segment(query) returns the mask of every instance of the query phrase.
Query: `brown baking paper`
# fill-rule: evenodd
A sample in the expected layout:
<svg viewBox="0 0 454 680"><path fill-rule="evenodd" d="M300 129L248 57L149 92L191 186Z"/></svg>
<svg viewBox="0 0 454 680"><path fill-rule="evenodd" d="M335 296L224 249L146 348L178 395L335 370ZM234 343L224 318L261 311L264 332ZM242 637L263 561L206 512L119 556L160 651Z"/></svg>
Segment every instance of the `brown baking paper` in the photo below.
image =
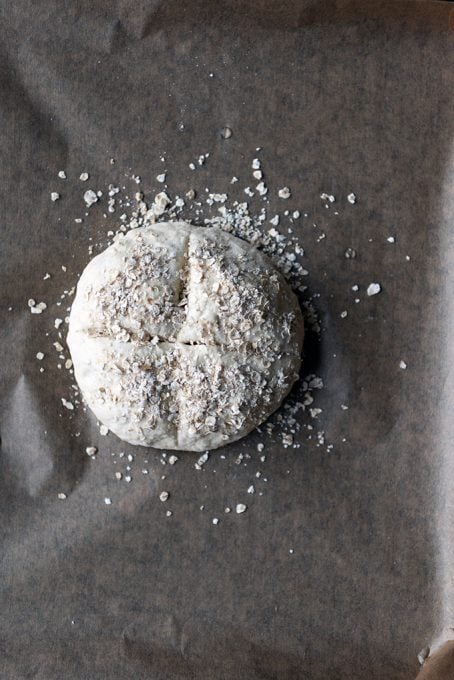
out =
<svg viewBox="0 0 454 680"><path fill-rule="evenodd" d="M2 38L0 49L1 343L0 480L1 537L0 675L1 679L269 679L306 678L312 680L413 679L418 671L417 653L452 624L452 389L453 42L451 2L200 2L4 1L0 3ZM289 186L288 209L303 213L292 226L305 250L306 284L321 318L322 338L306 345L304 370L322 376L325 386L316 396L316 429L326 432L322 447L304 426L294 440L300 448L284 448L278 426L270 437L264 430L213 454L199 471L193 454L180 454L175 466L161 463L161 452L127 446L112 435L101 436L95 418L80 407L71 412L60 401L71 396L71 373L57 366L55 318L64 318L72 297L59 298L74 285L90 255L106 245L108 228L118 227L118 213L105 217L107 183L134 185L130 174L142 176L141 189L152 194L162 188L154 177L165 170L175 196L191 189L229 192L229 200L246 200L243 188L252 183L250 162L259 152L269 189L269 216L285 209L276 189ZM85 215L83 191L102 188L103 199ZM42 314L30 314L27 299L48 304ZM380 282L382 292L369 298L365 291L371 282ZM337 201L326 210L319 194L333 194ZM208 151L209 158L193 172L188 165ZM129 465L132 482L114 478ZM95 461L85 454L87 445L100 448ZM234 132L228 141L219 132L225 125ZM355 248L357 258L344 258L346 248ZM240 501L249 507L242 515L234 511ZM91 175L86 184L77 179L84 170ZM170 493L168 502L158 500L162 489Z"/></svg>

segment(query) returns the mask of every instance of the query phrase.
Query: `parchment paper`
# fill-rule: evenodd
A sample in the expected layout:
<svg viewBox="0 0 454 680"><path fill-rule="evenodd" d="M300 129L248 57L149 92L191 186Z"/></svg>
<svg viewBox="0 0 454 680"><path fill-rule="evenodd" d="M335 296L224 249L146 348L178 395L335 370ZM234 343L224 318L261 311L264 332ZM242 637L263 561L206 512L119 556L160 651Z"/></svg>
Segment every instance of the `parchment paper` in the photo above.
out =
<svg viewBox="0 0 454 680"><path fill-rule="evenodd" d="M452 624L452 512L453 148L453 33L449 26L450 2L196 1L1 1L0 61L1 389L0 521L1 535L0 677L7 679L263 679L306 678L312 680L411 679L418 671L417 653ZM60 403L70 377L50 360L58 294L75 283L88 258L87 241L107 231L100 209L98 231L89 223L75 224L74 217L84 212L78 175L88 169L91 185L122 180L130 168L158 191L154 178L164 167L181 193L197 180L187 164L208 150L211 156L197 175L198 186L223 191L235 173L245 185L256 147L260 147L270 187L285 182L292 190L291 207L318 213L319 228L302 219L293 226L305 247L309 290L315 293L323 327L321 344L305 359L326 383L316 400L331 453L301 438L301 449L284 449L278 437L265 444L266 463L259 461L259 433L212 455L201 471L196 471L192 454L182 455L170 472L158 453L125 446L113 436L101 437L95 420L81 409L70 415ZM344 204L336 222L325 219L319 195L326 190ZM115 480L120 452L134 455L132 483ZM41 315L29 314L28 298L50 305ZM239 501L249 504L243 516L223 512ZM379 296L368 298L364 289L375 280L383 287ZM165 483L172 497L163 505L157 495ZM95 462L84 453L89 444L101 449ZM234 131L229 141L218 134L226 124ZM346 195L355 192L357 204L347 211ZM361 303L353 304L353 284L359 284ZM252 455L246 465L234 463L239 453ZM347 246L358 251L355 260L343 257ZM67 184L56 179L61 168L68 174ZM52 204L50 191L60 191L62 199ZM245 494L252 478L258 492Z"/></svg>

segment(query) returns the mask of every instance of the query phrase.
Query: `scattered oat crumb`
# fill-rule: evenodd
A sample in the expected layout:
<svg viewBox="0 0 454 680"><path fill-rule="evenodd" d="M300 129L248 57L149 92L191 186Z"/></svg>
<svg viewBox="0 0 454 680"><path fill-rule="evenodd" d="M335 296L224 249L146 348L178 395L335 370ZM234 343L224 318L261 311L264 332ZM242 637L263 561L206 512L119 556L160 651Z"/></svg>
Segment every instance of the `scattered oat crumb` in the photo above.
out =
<svg viewBox="0 0 454 680"><path fill-rule="evenodd" d="M278 194L279 198L283 199L287 199L291 196L291 192L289 188L288 187L284 187L278 191Z"/></svg>
<svg viewBox="0 0 454 680"><path fill-rule="evenodd" d="M367 291L367 295L369 296L373 296L381 292L381 285L378 283L372 283L368 286Z"/></svg>
<svg viewBox="0 0 454 680"><path fill-rule="evenodd" d="M89 174L86 172L82 172L80 175L79 179L84 182L88 180L89 178Z"/></svg>
<svg viewBox="0 0 454 680"><path fill-rule="evenodd" d="M388 242L391 243L395 243L395 237L393 236L389 236L387 239Z"/></svg>
<svg viewBox="0 0 454 680"><path fill-rule="evenodd" d="M252 166L253 170L259 170L261 167L261 163L259 159L258 158L254 158L252 162Z"/></svg>
<svg viewBox="0 0 454 680"><path fill-rule="evenodd" d="M167 510L166 513L166 517L171 517L173 513L172 512L171 510Z"/></svg>
<svg viewBox="0 0 454 680"><path fill-rule="evenodd" d="M171 455L168 460L168 461L170 465L174 465L179 459L176 455Z"/></svg>
<svg viewBox="0 0 454 680"><path fill-rule="evenodd" d="M51 276L48 272L46 272L43 278L43 280L47 280L52 277Z"/></svg>
<svg viewBox="0 0 454 680"><path fill-rule="evenodd" d="M255 489L254 485L250 485L247 490L248 495L249 494L253 494L255 493Z"/></svg>
<svg viewBox="0 0 454 680"><path fill-rule="evenodd" d="M117 480L121 480L122 478L122 473L120 472L115 472L115 477Z"/></svg>
<svg viewBox="0 0 454 680"><path fill-rule="evenodd" d="M344 410L348 410L348 406L344 404L341 404L341 409Z"/></svg>
<svg viewBox="0 0 454 680"><path fill-rule="evenodd" d="M237 177L235 176L233 177L232 178L230 182L232 184L237 183L239 181Z"/></svg>
<svg viewBox="0 0 454 680"><path fill-rule="evenodd" d="M223 139L227 139L231 138L233 133L231 129L232 128L230 128L226 126L221 131L221 136Z"/></svg>
<svg viewBox="0 0 454 680"><path fill-rule="evenodd" d="M241 514L243 513L247 510L247 506L246 505L242 503L238 503L236 506L236 512L237 514Z"/></svg>
<svg viewBox="0 0 454 680"><path fill-rule="evenodd" d="M61 179L65 179L67 178L66 174L64 170L62 170L58 172L58 177Z"/></svg>
<svg viewBox="0 0 454 680"><path fill-rule="evenodd" d="M350 204L355 204L356 202L356 196L354 193L350 193L349 195L348 193L347 199Z"/></svg>
<svg viewBox="0 0 454 680"><path fill-rule="evenodd" d="M51 192L51 200L54 202L60 199L60 194L57 192Z"/></svg>
<svg viewBox="0 0 454 680"><path fill-rule="evenodd" d="M167 501L169 497L169 493L166 491L162 491L159 495L159 499L163 502Z"/></svg>
<svg viewBox="0 0 454 680"><path fill-rule="evenodd" d="M64 398L61 398L62 404L69 410L74 410L74 406L72 402L69 401Z"/></svg>
<svg viewBox="0 0 454 680"><path fill-rule="evenodd" d="M220 521L218 517L217 519L216 517L212 519L212 523L215 525L217 525L219 522Z"/></svg>
<svg viewBox="0 0 454 680"><path fill-rule="evenodd" d="M300 216L300 211L298 210L294 211L293 211L292 215L293 219L298 219Z"/></svg>
<svg viewBox="0 0 454 680"><path fill-rule="evenodd" d="M359 286L356 284L354 284L351 288L352 291L357 292L359 290Z"/></svg>
<svg viewBox="0 0 454 680"><path fill-rule="evenodd" d="M399 367L404 370L407 368L407 365L405 361L401 360L399 364Z"/></svg>
<svg viewBox="0 0 454 680"><path fill-rule="evenodd" d="M335 201L335 196L327 193L322 193L320 196L321 199L325 201L329 201L329 203L334 203Z"/></svg>
<svg viewBox="0 0 454 680"><path fill-rule="evenodd" d="M67 495L65 493L61 492L57 493L58 499L63 500L67 498Z"/></svg>
<svg viewBox="0 0 454 680"><path fill-rule="evenodd" d="M65 362L65 369L71 369L73 364L71 359L67 359Z"/></svg>
<svg viewBox="0 0 454 680"><path fill-rule="evenodd" d="M203 466L206 462L208 460L209 454L210 453L206 452L200 456L196 463L195 463L194 467L198 470L202 469Z"/></svg>
<svg viewBox="0 0 454 680"><path fill-rule="evenodd" d="M104 499L104 503L107 505L111 505L112 503L112 501L110 497L105 497Z"/></svg>
<svg viewBox="0 0 454 680"><path fill-rule="evenodd" d="M226 507L224 511L227 514L231 512L231 508L230 507Z"/></svg>
<svg viewBox="0 0 454 680"><path fill-rule="evenodd" d="M108 434L109 430L106 425L101 425L99 430L101 435L104 436L106 436Z"/></svg>
<svg viewBox="0 0 454 680"><path fill-rule="evenodd" d="M344 255L346 259L354 259L356 256L356 251L352 248L350 247L345 250Z"/></svg>
<svg viewBox="0 0 454 680"><path fill-rule="evenodd" d="M132 481L132 477L128 475L126 477L125 475L125 480L128 484L129 483Z"/></svg>
<svg viewBox="0 0 454 680"><path fill-rule="evenodd" d="M40 362L44 357L44 353L40 352L39 351L36 355L36 360L37 358Z"/></svg>
<svg viewBox="0 0 454 680"><path fill-rule="evenodd" d="M30 308L30 312L33 314L41 314L47 307L46 303L42 302L39 303L35 305L31 305L30 303L35 301L34 300L30 300L29 299L28 304Z"/></svg>
<svg viewBox="0 0 454 680"><path fill-rule="evenodd" d="M156 180L160 183L164 183L166 179L166 173L163 173L156 176Z"/></svg>
<svg viewBox="0 0 454 680"><path fill-rule="evenodd" d="M406 255L405 257L406 261L410 261L411 259L409 255Z"/></svg>
<svg viewBox="0 0 454 680"><path fill-rule="evenodd" d="M348 314L349 313L345 310L341 312L340 315L341 318L346 318Z"/></svg>
<svg viewBox="0 0 454 680"><path fill-rule="evenodd" d="M256 189L258 192L260 196L264 196L268 193L268 189L264 183L263 180L256 185Z"/></svg>
<svg viewBox="0 0 454 680"><path fill-rule="evenodd" d="M59 318L56 318L54 322L54 325L57 330L63 322L63 320Z"/></svg>
<svg viewBox="0 0 454 680"><path fill-rule="evenodd" d="M85 192L84 196L84 200L88 208L98 201L98 196L94 191L90 189Z"/></svg>
<svg viewBox="0 0 454 680"><path fill-rule="evenodd" d="M33 299L29 299L28 302L28 307L31 308L35 306L36 304L35 300Z"/></svg>
<svg viewBox="0 0 454 680"><path fill-rule="evenodd" d="M58 342L54 342L53 345L58 353L63 351L63 346Z"/></svg>
<svg viewBox="0 0 454 680"><path fill-rule="evenodd" d="M160 192L155 196L154 201L152 208L153 212L156 216L160 216L164 213L171 202L169 196L164 192Z"/></svg>
<svg viewBox="0 0 454 680"><path fill-rule="evenodd" d="M284 448L288 448L287 447L292 445L294 440L293 437L293 435L288 433L284 433L282 436L282 441Z"/></svg>
<svg viewBox="0 0 454 680"><path fill-rule="evenodd" d="M97 452L98 449L96 447L92 446L88 446L87 448L86 446L86 453L90 456L94 456Z"/></svg>
<svg viewBox="0 0 454 680"><path fill-rule="evenodd" d="M264 444L262 443L258 443L257 446L257 450L258 452L262 452L264 449Z"/></svg>

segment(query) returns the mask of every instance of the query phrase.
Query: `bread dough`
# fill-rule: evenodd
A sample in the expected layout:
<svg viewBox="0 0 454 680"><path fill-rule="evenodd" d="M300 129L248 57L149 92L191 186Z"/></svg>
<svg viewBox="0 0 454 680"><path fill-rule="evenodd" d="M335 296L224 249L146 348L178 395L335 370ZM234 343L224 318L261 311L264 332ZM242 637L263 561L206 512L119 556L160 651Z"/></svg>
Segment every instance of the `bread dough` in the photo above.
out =
<svg viewBox="0 0 454 680"><path fill-rule="evenodd" d="M303 338L303 320L297 299L282 276L265 255L249 244L217 228L196 227L184 222L167 222L131 230L89 262L80 279L70 316L68 338L76 378L86 402L99 420L120 438L133 444L163 448L202 451L219 447L242 437L262 422L278 407L298 376Z"/></svg>

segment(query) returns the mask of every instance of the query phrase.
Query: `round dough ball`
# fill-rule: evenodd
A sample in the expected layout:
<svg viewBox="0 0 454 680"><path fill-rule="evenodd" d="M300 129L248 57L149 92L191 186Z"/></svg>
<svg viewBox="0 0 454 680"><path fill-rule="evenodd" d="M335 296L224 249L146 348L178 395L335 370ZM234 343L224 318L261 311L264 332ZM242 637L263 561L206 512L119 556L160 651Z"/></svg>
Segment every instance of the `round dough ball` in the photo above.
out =
<svg viewBox="0 0 454 680"><path fill-rule="evenodd" d="M202 451L215 448L241 438L265 420L280 404L298 377L304 329L301 311L295 295L267 257L249 244L217 228L196 227L184 222L166 222L131 230L89 263L80 278L70 316L68 339L76 378L86 402L99 420L120 438L132 444L171 449Z"/></svg>

